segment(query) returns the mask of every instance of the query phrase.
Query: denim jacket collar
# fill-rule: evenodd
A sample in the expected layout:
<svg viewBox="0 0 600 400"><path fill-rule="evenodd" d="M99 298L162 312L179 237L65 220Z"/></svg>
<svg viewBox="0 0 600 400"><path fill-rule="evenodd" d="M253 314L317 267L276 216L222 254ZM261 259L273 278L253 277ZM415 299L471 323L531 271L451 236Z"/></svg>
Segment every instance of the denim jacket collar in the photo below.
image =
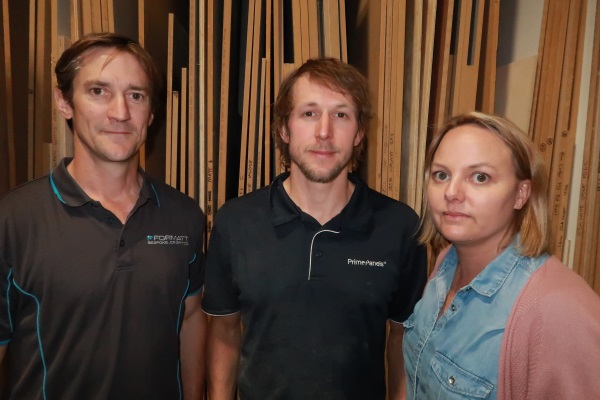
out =
<svg viewBox="0 0 600 400"><path fill-rule="evenodd" d="M478 293L484 296L489 297L493 296L502 286L522 256L519 253L517 248L518 238L518 234L511 244L505 249L476 276L467 286L469 286ZM456 270L458 263L458 258L455 247L451 246L444 260L440 266L438 276L446 276L450 279L449 286Z"/></svg>

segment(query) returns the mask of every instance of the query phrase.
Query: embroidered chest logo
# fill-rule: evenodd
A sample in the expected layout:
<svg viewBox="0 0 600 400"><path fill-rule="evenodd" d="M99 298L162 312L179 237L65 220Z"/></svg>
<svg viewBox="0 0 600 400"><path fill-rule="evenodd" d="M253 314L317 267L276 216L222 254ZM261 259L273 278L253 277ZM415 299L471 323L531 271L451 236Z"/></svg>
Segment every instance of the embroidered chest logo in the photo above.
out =
<svg viewBox="0 0 600 400"><path fill-rule="evenodd" d="M348 259L348 265L359 266L380 267L385 267L386 263L386 261L380 261L366 260Z"/></svg>
<svg viewBox="0 0 600 400"><path fill-rule="evenodd" d="M147 235L147 243L150 245L178 245L189 246L189 237L184 235L170 235Z"/></svg>

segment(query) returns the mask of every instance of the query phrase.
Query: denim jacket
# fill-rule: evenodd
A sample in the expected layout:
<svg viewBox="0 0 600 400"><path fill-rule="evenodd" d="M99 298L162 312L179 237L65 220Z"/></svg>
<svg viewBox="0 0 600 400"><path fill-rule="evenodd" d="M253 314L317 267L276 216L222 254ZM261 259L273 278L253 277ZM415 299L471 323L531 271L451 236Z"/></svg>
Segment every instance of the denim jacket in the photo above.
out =
<svg viewBox="0 0 600 400"><path fill-rule="evenodd" d="M548 257L547 255L535 258L521 256L517 251L516 240L509 246L466 286L459 290L451 304L439 319L437 318L452 283L458 262L455 248L451 247L431 280L427 284L423 297L416 305L413 313L404 323L405 331L403 343L404 360L407 377L407 399L447 400L456 399L493 399L497 398L498 366L500 350L506 322L515 300L530 277Z"/></svg>

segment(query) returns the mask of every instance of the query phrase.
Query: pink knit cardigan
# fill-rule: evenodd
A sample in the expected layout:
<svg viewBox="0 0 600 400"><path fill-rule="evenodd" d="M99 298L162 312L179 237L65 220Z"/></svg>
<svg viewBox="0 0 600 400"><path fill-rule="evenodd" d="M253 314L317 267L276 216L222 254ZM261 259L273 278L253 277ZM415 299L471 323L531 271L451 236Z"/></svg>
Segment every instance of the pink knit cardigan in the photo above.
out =
<svg viewBox="0 0 600 400"><path fill-rule="evenodd" d="M580 276L572 271L553 256L542 265L531 277L517 299L508 318L500 353L498 384L498 399L563 399L600 400L600 299Z"/></svg>

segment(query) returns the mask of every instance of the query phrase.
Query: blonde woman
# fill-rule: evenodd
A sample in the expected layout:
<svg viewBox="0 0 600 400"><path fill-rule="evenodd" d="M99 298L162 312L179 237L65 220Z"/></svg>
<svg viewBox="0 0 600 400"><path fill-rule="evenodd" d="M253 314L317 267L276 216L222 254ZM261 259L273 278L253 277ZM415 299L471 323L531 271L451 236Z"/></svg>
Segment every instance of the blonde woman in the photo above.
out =
<svg viewBox="0 0 600 400"><path fill-rule="evenodd" d="M452 118L430 144L426 160L426 190L421 241L439 248L449 244L440 254L423 296L406 322L403 349L409 399L600 399L600 299L581 278L548 252L550 242L546 175L544 167L531 142L514 124L497 117L474 112Z"/></svg>

